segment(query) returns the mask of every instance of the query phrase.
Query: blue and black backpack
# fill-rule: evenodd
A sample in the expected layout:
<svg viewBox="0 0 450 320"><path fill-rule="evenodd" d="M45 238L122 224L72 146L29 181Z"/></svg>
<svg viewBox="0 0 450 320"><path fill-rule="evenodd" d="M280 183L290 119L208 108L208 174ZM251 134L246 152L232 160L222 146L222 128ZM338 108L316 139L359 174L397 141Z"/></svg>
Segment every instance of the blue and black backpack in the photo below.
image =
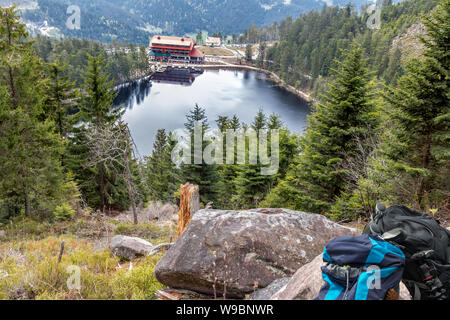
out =
<svg viewBox="0 0 450 320"><path fill-rule="evenodd" d="M317 300L384 300L388 291L393 289L399 292L399 284L402 278L405 262L405 256L400 249L377 236L366 235L356 237L348 236L339 237L332 240L326 245L323 254L323 259L326 265L322 267L322 275L325 282L320 291Z"/></svg>
<svg viewBox="0 0 450 320"><path fill-rule="evenodd" d="M439 222L429 215L416 211L404 206L394 205L387 208L381 204L377 204L375 213L363 233L371 235L377 235L402 250L406 257L406 262L402 279L414 300L435 300L450 301L450 231L441 226Z"/></svg>

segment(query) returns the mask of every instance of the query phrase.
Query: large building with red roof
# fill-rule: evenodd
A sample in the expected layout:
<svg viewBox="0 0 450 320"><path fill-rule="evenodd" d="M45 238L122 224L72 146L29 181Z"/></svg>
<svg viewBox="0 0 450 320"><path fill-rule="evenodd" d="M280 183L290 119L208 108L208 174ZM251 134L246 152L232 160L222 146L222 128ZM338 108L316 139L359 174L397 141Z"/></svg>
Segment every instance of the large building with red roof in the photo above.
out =
<svg viewBox="0 0 450 320"><path fill-rule="evenodd" d="M150 40L149 47L149 53L151 61L168 62L176 62L199 63L203 63L205 58L205 54L196 48L195 49L196 43L191 37L182 37L166 36L156 35Z"/></svg>

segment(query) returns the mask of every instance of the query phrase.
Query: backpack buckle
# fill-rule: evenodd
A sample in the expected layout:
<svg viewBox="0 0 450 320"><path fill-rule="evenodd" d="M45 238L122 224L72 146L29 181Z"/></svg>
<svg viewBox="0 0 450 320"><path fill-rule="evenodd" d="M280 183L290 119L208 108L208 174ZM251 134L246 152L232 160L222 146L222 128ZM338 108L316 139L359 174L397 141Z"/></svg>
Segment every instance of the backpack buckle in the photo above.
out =
<svg viewBox="0 0 450 320"><path fill-rule="evenodd" d="M411 259L417 261L422 261L428 259L432 257L434 253L434 250L428 250L424 251L418 252L411 256Z"/></svg>

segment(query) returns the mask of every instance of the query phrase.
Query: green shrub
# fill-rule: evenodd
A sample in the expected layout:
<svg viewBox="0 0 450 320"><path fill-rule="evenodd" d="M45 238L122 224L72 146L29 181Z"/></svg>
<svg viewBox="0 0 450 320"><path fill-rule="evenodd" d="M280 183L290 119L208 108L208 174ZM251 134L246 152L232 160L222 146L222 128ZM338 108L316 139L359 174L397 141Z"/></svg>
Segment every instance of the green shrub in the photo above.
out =
<svg viewBox="0 0 450 320"><path fill-rule="evenodd" d="M57 220L61 221L70 220L74 218L76 212L73 209L69 204L64 204L60 206L58 206L56 207L53 213L54 218Z"/></svg>

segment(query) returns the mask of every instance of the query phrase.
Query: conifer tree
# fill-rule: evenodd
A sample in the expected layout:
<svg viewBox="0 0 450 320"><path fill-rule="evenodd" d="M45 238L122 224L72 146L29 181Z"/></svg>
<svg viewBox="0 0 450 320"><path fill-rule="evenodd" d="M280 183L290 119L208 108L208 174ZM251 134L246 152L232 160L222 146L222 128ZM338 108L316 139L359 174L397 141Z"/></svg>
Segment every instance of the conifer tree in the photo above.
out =
<svg viewBox="0 0 450 320"><path fill-rule="evenodd" d="M203 158L203 152L209 143L205 138L205 134L209 127L205 109L200 107L196 104L186 117L187 119L185 126L191 137L191 164L182 164L181 171L182 182L189 182L199 186L200 200L205 205L211 202L217 204L217 185L219 177L217 171L217 165L213 164L206 164ZM194 132L196 124L200 126L202 142L200 146L195 146L194 136Z"/></svg>
<svg viewBox="0 0 450 320"><path fill-rule="evenodd" d="M46 84L47 98L45 102L45 114L55 123L56 129L62 139L66 139L68 133L70 133L72 125L74 124L74 117L71 115L76 109L79 97L79 91L75 89L75 82L69 80L71 75L66 72L68 67L67 63L61 63L58 58L52 63L48 63L47 68L48 80Z"/></svg>
<svg viewBox="0 0 450 320"><path fill-rule="evenodd" d="M253 53L252 52L252 45L250 44L249 43L246 47L245 52L245 56L246 60L251 62L252 60Z"/></svg>
<svg viewBox="0 0 450 320"><path fill-rule="evenodd" d="M112 172L108 172L103 164L99 162L96 169L88 168L85 167L89 151L86 147L87 139L86 135L94 128L102 128L106 126L113 126L120 118L124 111L120 108L113 108L113 103L115 95L113 83L109 75L106 71L106 63L104 59L101 55L95 57L88 54L88 64L84 75L83 76L84 82L81 89L84 93L82 101L80 103L80 111L77 115L78 120L82 121L83 125L77 130L73 140L71 149L73 172L76 172L79 180L83 181L82 188L89 202L94 206L100 208L103 212L108 204L112 204L116 198L111 195L121 193L117 187L120 183Z"/></svg>
<svg viewBox="0 0 450 320"><path fill-rule="evenodd" d="M160 129L157 133L153 148L152 155L146 159L146 177L150 193L151 200L170 201L174 202L174 195L178 187L178 170L171 160L171 152L174 146L171 142L171 134L167 135L164 129Z"/></svg>
<svg viewBox="0 0 450 320"><path fill-rule="evenodd" d="M397 197L397 201L413 205L420 210L429 207L438 207L448 199L448 192L450 185L448 178L450 170L449 162L450 148L449 130L450 126L450 78L449 74L450 66L450 0L442 0L431 15L424 18L424 23L427 30L427 37L420 38L425 46L424 59L413 59L407 66L405 75L398 80L397 88L388 88L386 98L389 103L387 111L391 126L384 134L381 149L386 158L387 166L380 168L389 178L387 182Z"/></svg>
<svg viewBox="0 0 450 320"><path fill-rule="evenodd" d="M240 122L238 117L235 115L231 118L219 116L217 122L218 126L223 135L224 151L224 164L218 166L220 177L218 186L219 192L219 203L221 208L226 209L238 209L239 207L237 196L237 188L236 181L239 170L237 162L237 151L236 138L234 138L232 150L227 150L227 142L229 131L230 130L235 132L232 134L239 134ZM227 152L233 152L233 163L227 163L230 158Z"/></svg>
<svg viewBox="0 0 450 320"><path fill-rule="evenodd" d="M259 45L258 51L259 51L258 59L257 61L258 67L263 68L265 67L265 58L267 46L265 42L261 42Z"/></svg>
<svg viewBox="0 0 450 320"><path fill-rule="evenodd" d="M260 109L256 115L251 125L251 130L254 131L257 139L256 144L257 144L256 151L256 163L252 163L252 157L250 144L254 144L256 142L251 140L250 136L246 136L246 163L239 166L239 173L236 179L237 189L237 196L244 208L253 208L258 207L259 204L265 197L270 190L274 181L274 177L263 175L262 172L263 165L259 156L259 140L261 137L261 130L267 130L267 118L262 109Z"/></svg>
<svg viewBox="0 0 450 320"><path fill-rule="evenodd" d="M351 48L345 53L343 62L338 62L339 68L335 71L336 79L330 84L327 92L323 99L325 103L317 105L312 113L308 118L308 127L306 135L301 139L302 153L299 159L299 163L287 173L286 181L282 182L273 190L266 200L265 205L277 207L287 207L321 213L326 212L344 188L342 180L343 172L338 169L337 165L342 161L344 156L352 154L355 150L354 137L368 133L376 127L376 118L373 113L374 107L371 101L370 91L369 74L362 56L362 50L357 44L353 44Z"/></svg>
<svg viewBox="0 0 450 320"><path fill-rule="evenodd" d="M235 130L235 131L239 129L240 129L241 126L239 118L238 119L237 115L233 115L233 116L229 123L229 128Z"/></svg>
<svg viewBox="0 0 450 320"><path fill-rule="evenodd" d="M109 123L114 123L120 118L123 111L119 108L112 109L114 99L116 95L114 92L114 86L109 74L106 71L106 61L102 55L96 56L91 56L88 52L88 65L83 76L84 83L81 90L85 92L84 98L80 106L80 119L95 126L99 126Z"/></svg>
<svg viewBox="0 0 450 320"><path fill-rule="evenodd" d="M55 132L54 123L46 118L43 111L45 96L44 77L43 66L31 48L31 42L26 41L28 36L24 24L20 23L15 7L7 8L0 7L0 93L1 97L0 146L0 199L17 199L27 215L31 215L33 210L51 211L56 204L54 203L63 182L59 158L63 151L61 140Z"/></svg>
<svg viewBox="0 0 450 320"><path fill-rule="evenodd" d="M230 124L230 120L229 119L227 116L219 116L217 120L216 119L216 123L220 132L224 133L227 129L229 129Z"/></svg>

